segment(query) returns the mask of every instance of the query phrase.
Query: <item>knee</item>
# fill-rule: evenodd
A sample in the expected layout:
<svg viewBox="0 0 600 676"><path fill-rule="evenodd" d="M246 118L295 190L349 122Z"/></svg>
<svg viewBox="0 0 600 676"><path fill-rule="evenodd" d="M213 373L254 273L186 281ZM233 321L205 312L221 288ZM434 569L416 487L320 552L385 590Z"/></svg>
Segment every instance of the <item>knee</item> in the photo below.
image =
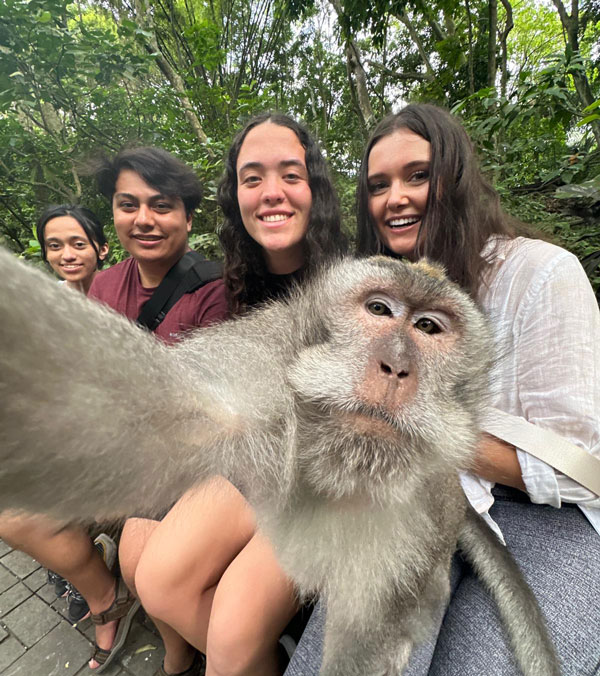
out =
<svg viewBox="0 0 600 676"><path fill-rule="evenodd" d="M132 529L128 529L126 524L121 535L118 553L119 565L121 576L131 592L138 596L138 592L136 588L135 577L141 554L141 548L136 540L135 533Z"/></svg>
<svg viewBox="0 0 600 676"><path fill-rule="evenodd" d="M277 647L275 642L271 645L264 636L260 636L253 630L250 622L244 622L243 617L228 618L212 613L210 622L207 645L207 656L212 672L217 676L241 676L248 673L258 673L259 667L268 663L276 656Z"/></svg>
<svg viewBox="0 0 600 676"><path fill-rule="evenodd" d="M195 578L188 575L185 568L176 556L171 559L167 560L153 556L151 552L144 552L141 556L135 572L135 586L139 599L148 614L163 621L172 626L178 626L178 622L182 609L189 609L197 606L200 602L204 589Z"/></svg>

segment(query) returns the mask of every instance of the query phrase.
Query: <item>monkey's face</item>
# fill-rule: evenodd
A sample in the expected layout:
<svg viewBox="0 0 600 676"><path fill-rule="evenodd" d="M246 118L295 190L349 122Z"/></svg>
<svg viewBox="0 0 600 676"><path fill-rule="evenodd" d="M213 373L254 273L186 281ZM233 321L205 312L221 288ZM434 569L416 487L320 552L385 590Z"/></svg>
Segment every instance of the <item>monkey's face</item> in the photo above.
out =
<svg viewBox="0 0 600 676"><path fill-rule="evenodd" d="M476 439L478 414L485 399L491 354L491 338L486 322L471 300L443 276L442 270L427 263L405 264L390 259L374 258L331 270L325 277L325 285L313 286L314 302L329 298L327 307L321 307L324 339L302 349L289 371L289 379L297 396L302 444L306 474L315 489L338 495L377 485L384 487L410 477L416 467L426 467L426 472L437 472L441 466L464 466L469 460ZM440 438L445 455L439 457Z"/></svg>

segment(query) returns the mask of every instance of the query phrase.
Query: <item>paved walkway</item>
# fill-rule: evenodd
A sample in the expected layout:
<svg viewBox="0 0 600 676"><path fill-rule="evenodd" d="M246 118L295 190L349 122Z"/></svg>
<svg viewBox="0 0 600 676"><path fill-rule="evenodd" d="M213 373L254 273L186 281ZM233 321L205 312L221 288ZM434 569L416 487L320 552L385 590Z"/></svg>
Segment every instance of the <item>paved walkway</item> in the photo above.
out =
<svg viewBox="0 0 600 676"><path fill-rule="evenodd" d="M86 666L91 654L94 629L89 619L72 626L66 618L66 599L57 599L51 586L46 583L46 573L37 562L21 552L12 550L0 539L0 676L93 676L94 672ZM152 676L161 664L164 653L161 640L152 624L140 609L134 620L124 649L102 676Z"/></svg>

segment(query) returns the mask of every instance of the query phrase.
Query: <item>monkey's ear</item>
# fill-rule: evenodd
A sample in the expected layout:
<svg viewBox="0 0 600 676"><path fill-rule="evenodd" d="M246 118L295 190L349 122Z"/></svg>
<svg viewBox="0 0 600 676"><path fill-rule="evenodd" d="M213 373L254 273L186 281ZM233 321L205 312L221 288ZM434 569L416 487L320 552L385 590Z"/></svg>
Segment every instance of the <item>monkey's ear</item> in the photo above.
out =
<svg viewBox="0 0 600 676"><path fill-rule="evenodd" d="M409 263L410 266L437 280L442 281L447 280L447 274L445 268L439 263L431 261L425 257L414 263Z"/></svg>

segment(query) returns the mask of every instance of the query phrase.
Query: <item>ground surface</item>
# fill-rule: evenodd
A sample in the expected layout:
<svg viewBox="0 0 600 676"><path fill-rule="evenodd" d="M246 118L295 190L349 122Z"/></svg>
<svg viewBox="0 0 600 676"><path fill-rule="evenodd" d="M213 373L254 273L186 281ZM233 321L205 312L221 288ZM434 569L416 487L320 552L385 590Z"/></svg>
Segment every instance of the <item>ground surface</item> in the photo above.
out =
<svg viewBox="0 0 600 676"><path fill-rule="evenodd" d="M89 618L73 627L66 618L66 599L57 599L51 586L46 583L46 571L35 561L21 552L12 550L0 540L0 676L93 676L94 672L86 666L91 654L94 631ZM152 624L140 610L133 622L125 646L112 665L101 676L152 676L161 664L164 653L161 640Z"/></svg>

